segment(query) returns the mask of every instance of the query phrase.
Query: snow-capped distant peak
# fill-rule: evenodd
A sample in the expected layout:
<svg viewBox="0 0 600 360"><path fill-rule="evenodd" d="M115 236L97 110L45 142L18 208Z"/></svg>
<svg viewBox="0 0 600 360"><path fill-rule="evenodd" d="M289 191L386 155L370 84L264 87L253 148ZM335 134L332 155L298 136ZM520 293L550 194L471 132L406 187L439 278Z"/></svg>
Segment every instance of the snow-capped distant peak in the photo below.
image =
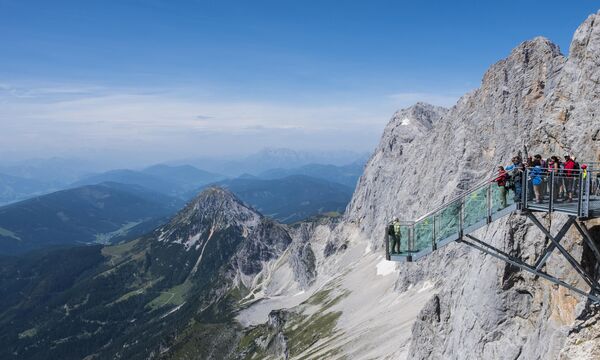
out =
<svg viewBox="0 0 600 360"><path fill-rule="evenodd" d="M401 123L401 125L405 125L405 126L410 124L411 122L409 118L404 118Z"/></svg>

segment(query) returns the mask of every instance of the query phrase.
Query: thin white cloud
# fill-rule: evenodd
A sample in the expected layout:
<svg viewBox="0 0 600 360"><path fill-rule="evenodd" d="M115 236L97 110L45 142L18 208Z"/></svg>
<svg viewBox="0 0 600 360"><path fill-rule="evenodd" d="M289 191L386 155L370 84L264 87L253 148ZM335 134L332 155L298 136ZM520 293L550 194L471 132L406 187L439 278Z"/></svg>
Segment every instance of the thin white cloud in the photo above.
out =
<svg viewBox="0 0 600 360"><path fill-rule="evenodd" d="M362 151L373 147L391 111L370 105L342 104L321 105L256 101L222 101L208 100L206 96L182 95L181 91L134 89L111 89L96 87L59 86L30 88L4 85L0 89L0 152L36 152L42 154L70 151L81 148L103 148L118 149L124 152L135 151L174 156L179 153L194 153L229 151L233 148L248 151L266 146L277 146L356 149Z"/></svg>

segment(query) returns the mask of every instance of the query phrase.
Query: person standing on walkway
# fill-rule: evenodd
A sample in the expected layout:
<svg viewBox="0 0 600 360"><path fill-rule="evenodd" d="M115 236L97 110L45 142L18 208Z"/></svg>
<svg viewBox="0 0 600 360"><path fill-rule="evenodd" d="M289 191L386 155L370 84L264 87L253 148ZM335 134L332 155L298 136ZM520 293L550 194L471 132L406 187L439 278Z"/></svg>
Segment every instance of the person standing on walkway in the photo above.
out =
<svg viewBox="0 0 600 360"><path fill-rule="evenodd" d="M531 182L535 196L535 202L538 204L542 203L542 170L541 163L539 159L535 159L532 164L534 166L530 170L530 174Z"/></svg>
<svg viewBox="0 0 600 360"><path fill-rule="evenodd" d="M533 160L534 158L534 163L537 159L540 162L541 172L543 175L545 172L546 167L547 163L546 160L544 160L540 154L535 154ZM541 192L542 198L546 195L547 191L547 178L544 176L541 177L542 182L541 187Z"/></svg>
<svg viewBox="0 0 600 360"><path fill-rule="evenodd" d="M512 157L512 164L505 167L505 170L511 172L511 178L513 179L515 196L514 201L520 203L522 200L522 186L524 166L523 166L521 158L518 156Z"/></svg>
<svg viewBox="0 0 600 360"><path fill-rule="evenodd" d="M559 184L560 178L558 177L559 173L559 160L557 156L552 156L547 162L548 178L553 177L553 183L548 183L548 191L555 200L558 195Z"/></svg>
<svg viewBox="0 0 600 360"><path fill-rule="evenodd" d="M399 254L401 253L400 248L401 250L401 224L398 218L396 216L390 226L390 232L389 232L392 237L392 241L391 254Z"/></svg>
<svg viewBox="0 0 600 360"><path fill-rule="evenodd" d="M565 161L564 165L565 181L565 190L567 194L569 203L573 200L574 184L575 183L574 178L578 175L576 169L576 164L569 154L564 154Z"/></svg>
<svg viewBox="0 0 600 360"><path fill-rule="evenodd" d="M500 208L497 210L501 210L507 207L507 190L506 185L507 187L508 174L506 170L505 170L503 166L499 166L498 169L498 175L494 181L495 182L496 182L499 188L500 202Z"/></svg>

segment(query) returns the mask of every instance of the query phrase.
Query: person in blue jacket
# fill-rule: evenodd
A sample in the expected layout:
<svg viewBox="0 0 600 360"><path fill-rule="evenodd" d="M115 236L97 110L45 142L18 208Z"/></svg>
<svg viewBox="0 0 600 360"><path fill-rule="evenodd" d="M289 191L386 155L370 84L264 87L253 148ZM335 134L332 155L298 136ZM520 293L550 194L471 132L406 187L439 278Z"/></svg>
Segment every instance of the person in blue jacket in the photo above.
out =
<svg viewBox="0 0 600 360"><path fill-rule="evenodd" d="M535 202L539 204L542 202L542 169L540 160L536 159L532 163L533 166L530 170L530 177L534 192L535 196Z"/></svg>

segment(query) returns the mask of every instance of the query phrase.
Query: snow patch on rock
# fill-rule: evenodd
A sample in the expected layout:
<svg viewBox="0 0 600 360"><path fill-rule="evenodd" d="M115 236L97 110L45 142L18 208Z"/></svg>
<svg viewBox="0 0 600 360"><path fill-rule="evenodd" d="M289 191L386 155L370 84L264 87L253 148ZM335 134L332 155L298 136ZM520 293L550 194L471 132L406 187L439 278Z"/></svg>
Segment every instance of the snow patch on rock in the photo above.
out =
<svg viewBox="0 0 600 360"><path fill-rule="evenodd" d="M396 271L396 263L391 261L387 261L386 259L382 259L376 266L377 271L377 275L382 276L386 276L392 274Z"/></svg>

